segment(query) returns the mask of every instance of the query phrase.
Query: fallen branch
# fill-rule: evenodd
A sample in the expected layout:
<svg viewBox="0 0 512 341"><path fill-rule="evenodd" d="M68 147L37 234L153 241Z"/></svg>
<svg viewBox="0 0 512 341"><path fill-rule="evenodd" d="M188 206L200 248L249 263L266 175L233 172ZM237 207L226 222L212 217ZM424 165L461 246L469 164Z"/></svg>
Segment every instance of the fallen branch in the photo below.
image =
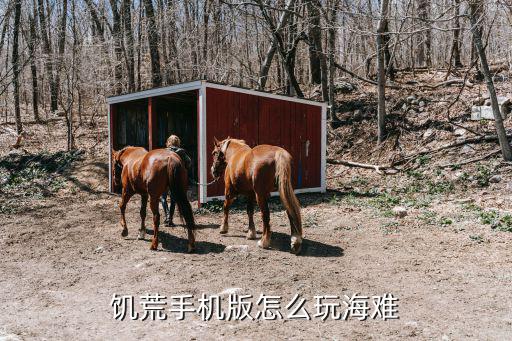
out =
<svg viewBox="0 0 512 341"><path fill-rule="evenodd" d="M463 161L458 163L454 163L446 164L438 166L440 168L457 167L471 163L481 161L486 159L496 154L500 153L501 149L498 149L491 152L480 157L475 158Z"/></svg>
<svg viewBox="0 0 512 341"><path fill-rule="evenodd" d="M327 159L327 163L331 164L342 165L349 167L354 167L368 169L372 169L376 171L377 173L382 175L395 174L399 172L399 170L391 166L380 165L376 165L360 163L350 161L342 160L331 159Z"/></svg>
<svg viewBox="0 0 512 341"><path fill-rule="evenodd" d="M434 90L440 87L453 85L454 84L461 84L468 87L473 87L473 84L468 81L464 79L449 79L451 80L444 81L434 85L423 84L419 86L425 88L427 88L433 90Z"/></svg>

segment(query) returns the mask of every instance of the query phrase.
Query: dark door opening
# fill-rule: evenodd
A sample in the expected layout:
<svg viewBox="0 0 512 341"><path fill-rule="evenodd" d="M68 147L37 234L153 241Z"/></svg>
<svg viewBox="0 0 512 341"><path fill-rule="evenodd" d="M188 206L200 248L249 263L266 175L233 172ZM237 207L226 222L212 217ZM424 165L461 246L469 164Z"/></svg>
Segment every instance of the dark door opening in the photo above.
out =
<svg viewBox="0 0 512 341"><path fill-rule="evenodd" d="M198 179L198 161L197 110L197 91L186 92L156 97L152 100L154 100L156 112L156 124L154 148L165 148L166 141L170 135L177 135L181 141L181 147L186 150L192 161L192 165L189 174L193 181ZM188 186L192 191L192 199L197 198L197 190L196 186Z"/></svg>

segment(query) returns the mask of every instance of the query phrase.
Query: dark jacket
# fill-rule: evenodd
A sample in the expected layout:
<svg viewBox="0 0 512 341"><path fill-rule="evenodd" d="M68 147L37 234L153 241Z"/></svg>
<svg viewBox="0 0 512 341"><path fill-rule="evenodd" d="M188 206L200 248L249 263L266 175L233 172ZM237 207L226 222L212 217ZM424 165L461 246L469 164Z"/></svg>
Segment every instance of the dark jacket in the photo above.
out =
<svg viewBox="0 0 512 341"><path fill-rule="evenodd" d="M191 168L192 163L190 158L187 154L185 150L185 149L179 147L171 146L172 147L168 147L167 149L179 155L183 162L187 170L190 170Z"/></svg>

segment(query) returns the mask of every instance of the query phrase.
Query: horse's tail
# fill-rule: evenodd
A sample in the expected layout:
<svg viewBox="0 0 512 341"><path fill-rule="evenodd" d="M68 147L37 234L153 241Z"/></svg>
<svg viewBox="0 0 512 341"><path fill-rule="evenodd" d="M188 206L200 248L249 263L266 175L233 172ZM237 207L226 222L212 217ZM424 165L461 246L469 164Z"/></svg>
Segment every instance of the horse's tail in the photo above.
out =
<svg viewBox="0 0 512 341"><path fill-rule="evenodd" d="M300 205L296 197L292 186L291 177L291 171L292 157L285 149L281 149L276 152L275 160L276 168L276 176L278 183L279 192L281 200L285 208L291 224L292 235L302 238L303 234L301 219Z"/></svg>
<svg viewBox="0 0 512 341"><path fill-rule="evenodd" d="M187 229L191 231L196 227L192 208L188 200L186 190L187 192L187 172L182 162L176 162L175 158L170 157L168 161L168 165L169 187L171 196L176 202L180 215L185 221Z"/></svg>

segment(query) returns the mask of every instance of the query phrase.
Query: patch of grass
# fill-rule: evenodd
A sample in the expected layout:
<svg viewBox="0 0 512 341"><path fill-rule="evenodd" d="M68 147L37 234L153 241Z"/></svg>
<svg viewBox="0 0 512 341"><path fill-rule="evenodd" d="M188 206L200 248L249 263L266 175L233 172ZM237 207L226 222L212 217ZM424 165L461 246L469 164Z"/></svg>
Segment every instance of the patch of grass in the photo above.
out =
<svg viewBox="0 0 512 341"><path fill-rule="evenodd" d="M506 232L512 232L512 216L509 214L504 214L500 219L497 226L496 227L498 230Z"/></svg>
<svg viewBox="0 0 512 341"><path fill-rule="evenodd" d="M335 194L330 198L328 199L328 203L332 205L336 205L340 203L341 199Z"/></svg>
<svg viewBox="0 0 512 341"><path fill-rule="evenodd" d="M406 206L413 207L417 209L426 208L430 207L432 200L432 199L429 195L425 195L417 198L411 197L410 197L406 200L405 201Z"/></svg>
<svg viewBox="0 0 512 341"><path fill-rule="evenodd" d="M416 158L416 162L419 166L423 166L427 164L430 160L430 156L428 155L421 155Z"/></svg>
<svg viewBox="0 0 512 341"><path fill-rule="evenodd" d="M426 224L431 225L436 225L437 219L437 213L433 211L428 210L424 210L418 218Z"/></svg>
<svg viewBox="0 0 512 341"><path fill-rule="evenodd" d="M512 232L512 215L508 213L502 214L495 210L481 210L481 208L478 212L481 223L486 225L490 225L492 229L495 229L499 231L508 232Z"/></svg>
<svg viewBox="0 0 512 341"><path fill-rule="evenodd" d="M482 236L483 235L470 235L469 238L473 241L474 241L479 244L484 242L484 240Z"/></svg>
<svg viewBox="0 0 512 341"><path fill-rule="evenodd" d="M476 178L477 184L481 187L485 187L489 186L489 180L492 176L490 168L486 166L479 164L477 167L477 171L475 175L475 180Z"/></svg>
<svg viewBox="0 0 512 341"><path fill-rule="evenodd" d="M356 186L365 186L369 184L369 180L363 177L357 176L356 176L352 178L351 183Z"/></svg>
<svg viewBox="0 0 512 341"><path fill-rule="evenodd" d="M399 223L395 221L391 222L389 222L382 225L381 224L381 228L384 230L384 234L390 234L399 232L398 227L399 227Z"/></svg>
<svg viewBox="0 0 512 341"><path fill-rule="evenodd" d="M202 204L200 208L195 211L200 214L203 213L219 213L223 211L223 201L221 200L215 199L206 203Z"/></svg>
<svg viewBox="0 0 512 341"><path fill-rule="evenodd" d="M427 185L427 192L430 194L443 194L454 190L455 187L452 181L445 180L441 180L439 181L428 181L426 185Z"/></svg>
<svg viewBox="0 0 512 341"><path fill-rule="evenodd" d="M440 224L443 226L445 226L453 224L453 223L452 219L443 216L440 220Z"/></svg>
<svg viewBox="0 0 512 341"><path fill-rule="evenodd" d="M349 205L354 206L360 206L361 204L361 200L355 192L351 192L342 198L344 202L345 202Z"/></svg>
<svg viewBox="0 0 512 341"><path fill-rule="evenodd" d="M425 175L421 172L417 170L408 170L406 173L408 176L416 180L421 180L425 178Z"/></svg>
<svg viewBox="0 0 512 341"><path fill-rule="evenodd" d="M369 200L369 204L374 207L384 209L390 209L395 206L399 204L400 204L400 198L389 193L385 192Z"/></svg>
<svg viewBox="0 0 512 341"><path fill-rule="evenodd" d="M31 154L11 154L0 159L0 188L3 197L16 200L3 200L0 203L0 213L14 213L21 209L19 202L20 199L39 199L52 196L65 186L67 180L62 174L71 167L73 162L81 160L83 156L83 151L76 150L74 151L66 152Z"/></svg>
<svg viewBox="0 0 512 341"><path fill-rule="evenodd" d="M482 224L493 225L495 224L499 217L499 215L497 211L493 210L488 210L490 211L480 211L479 216Z"/></svg>

